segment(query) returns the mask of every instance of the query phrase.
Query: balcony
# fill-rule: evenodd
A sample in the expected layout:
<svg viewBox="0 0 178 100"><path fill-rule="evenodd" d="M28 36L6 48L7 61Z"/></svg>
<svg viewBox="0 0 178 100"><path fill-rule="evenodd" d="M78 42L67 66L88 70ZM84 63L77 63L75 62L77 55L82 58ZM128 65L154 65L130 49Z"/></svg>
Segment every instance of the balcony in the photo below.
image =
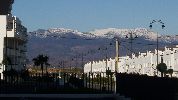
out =
<svg viewBox="0 0 178 100"><path fill-rule="evenodd" d="M27 41L27 35L28 37L27 33L27 29L22 25L21 26L21 21L15 16L8 15L7 18L8 19L7 22L7 37L14 37L23 41Z"/></svg>

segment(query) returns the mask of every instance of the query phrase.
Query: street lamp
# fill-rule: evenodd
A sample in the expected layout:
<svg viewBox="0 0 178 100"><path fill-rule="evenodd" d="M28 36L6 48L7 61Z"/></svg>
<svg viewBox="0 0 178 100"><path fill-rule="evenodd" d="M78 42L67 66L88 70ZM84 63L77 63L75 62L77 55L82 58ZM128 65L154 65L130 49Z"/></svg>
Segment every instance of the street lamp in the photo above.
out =
<svg viewBox="0 0 178 100"><path fill-rule="evenodd" d="M119 43L117 38L116 40L116 51L115 64L115 87L114 91L115 90L114 92L116 95L117 91L117 73L118 69L119 55Z"/></svg>
<svg viewBox="0 0 178 100"><path fill-rule="evenodd" d="M131 57L132 59L133 47L133 41L135 38L139 38L138 37L136 34L136 32L131 32L133 31L129 32L126 36L126 38L127 38L131 41L129 42L131 45L131 51L130 49L131 53Z"/></svg>
<svg viewBox="0 0 178 100"><path fill-rule="evenodd" d="M107 63L108 63L107 60L108 59L107 52L108 48L107 47L105 48L100 48L97 50L105 50L105 54L106 64L105 68L107 72L107 66L108 68Z"/></svg>
<svg viewBox="0 0 178 100"><path fill-rule="evenodd" d="M164 23L160 20L152 20L152 21L149 26L150 29L152 29L154 23L157 23L161 25L161 26L163 30L165 26ZM157 33L157 66L158 64L158 31Z"/></svg>
<svg viewBox="0 0 178 100"><path fill-rule="evenodd" d="M115 84L114 91L115 95L117 92L117 75L118 71L119 67L118 69L119 56L119 50L120 42L118 42L118 38L116 37L114 37L115 41L115 51L116 49L115 53L116 51L115 60L115 72L114 70L115 75L114 80ZM111 42L110 45L113 45Z"/></svg>

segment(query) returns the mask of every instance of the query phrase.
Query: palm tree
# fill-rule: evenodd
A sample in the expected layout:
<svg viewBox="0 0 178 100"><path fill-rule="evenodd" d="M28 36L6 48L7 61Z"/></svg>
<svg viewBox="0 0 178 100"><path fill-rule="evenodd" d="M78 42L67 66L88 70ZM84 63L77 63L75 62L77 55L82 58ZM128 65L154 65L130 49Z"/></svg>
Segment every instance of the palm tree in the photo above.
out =
<svg viewBox="0 0 178 100"><path fill-rule="evenodd" d="M161 77L163 77L163 74L166 73L167 69L167 65L165 63L161 63L157 65L157 69L160 73L161 71Z"/></svg>
<svg viewBox="0 0 178 100"><path fill-rule="evenodd" d="M42 55L38 55L35 59L34 57L33 60L31 61L33 61L35 66L41 66L42 74L43 77L43 68L44 64L47 64L49 59L49 57L48 56L44 56L42 53Z"/></svg>
<svg viewBox="0 0 178 100"><path fill-rule="evenodd" d="M47 67L51 64L48 63L49 57L48 56L44 56L44 61L46 68L46 75L48 73L47 71Z"/></svg>
<svg viewBox="0 0 178 100"><path fill-rule="evenodd" d="M32 60L34 64L34 66L39 66L40 65L37 57L35 58L32 59ZM35 68L36 70L37 73L37 68Z"/></svg>

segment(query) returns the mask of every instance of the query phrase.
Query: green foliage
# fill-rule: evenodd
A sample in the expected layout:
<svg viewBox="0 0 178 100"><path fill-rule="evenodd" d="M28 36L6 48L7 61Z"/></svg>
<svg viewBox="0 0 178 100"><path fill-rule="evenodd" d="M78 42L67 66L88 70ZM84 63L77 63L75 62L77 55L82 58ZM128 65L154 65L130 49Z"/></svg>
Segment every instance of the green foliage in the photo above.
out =
<svg viewBox="0 0 178 100"><path fill-rule="evenodd" d="M174 69L169 69L168 68L167 73L171 75L172 78L173 70Z"/></svg>
<svg viewBox="0 0 178 100"><path fill-rule="evenodd" d="M22 78L23 79L27 79L29 76L29 71L24 69L25 70L21 70L20 74Z"/></svg>
<svg viewBox="0 0 178 100"><path fill-rule="evenodd" d="M4 57L4 58L2 62L2 64L6 65L10 65L12 63L9 57L5 56Z"/></svg>
<svg viewBox="0 0 178 100"><path fill-rule="evenodd" d="M158 67L156 67L159 72L161 72L161 77L163 77L163 74L167 72L167 65L165 63L161 63L156 66Z"/></svg>
<svg viewBox="0 0 178 100"><path fill-rule="evenodd" d="M111 75L112 74L111 70L106 70L106 75Z"/></svg>
<svg viewBox="0 0 178 100"><path fill-rule="evenodd" d="M45 63L46 67L48 66L46 65L50 65L48 63L49 57L48 56L44 56L42 53L42 55L38 55L35 59L34 57L33 60L31 61L33 61L35 66L41 66L42 74L43 76L43 67ZM47 69L48 68L46 68L46 69Z"/></svg>
<svg viewBox="0 0 178 100"><path fill-rule="evenodd" d="M18 72L14 69L9 69L11 70L7 70L3 71L3 74L6 76L17 76L18 74Z"/></svg>
<svg viewBox="0 0 178 100"><path fill-rule="evenodd" d="M35 66L39 66L44 64L47 65L48 63L49 57L47 56L42 55L38 55L35 59L34 57L33 60L31 61L33 61Z"/></svg>

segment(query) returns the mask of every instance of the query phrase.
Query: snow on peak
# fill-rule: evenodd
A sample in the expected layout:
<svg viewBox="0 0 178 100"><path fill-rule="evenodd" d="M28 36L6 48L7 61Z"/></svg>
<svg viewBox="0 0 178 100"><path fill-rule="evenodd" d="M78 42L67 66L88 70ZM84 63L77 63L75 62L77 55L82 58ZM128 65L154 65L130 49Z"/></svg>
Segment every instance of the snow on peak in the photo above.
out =
<svg viewBox="0 0 178 100"><path fill-rule="evenodd" d="M131 32L133 37L136 36L139 38L140 37L146 39L146 40L155 41L157 40L157 33L154 32L148 29L144 28L127 29L110 28L102 29L95 29L94 31L86 32L81 32L77 30L62 28L51 28L47 30L41 29L40 29L36 31L31 33L36 33L33 35L44 38L49 36L62 37L71 36L71 37L75 35L76 36L78 36L84 38L108 38L110 39L116 37L125 38L126 36L128 37L132 36L131 35L130 36ZM159 38L161 36L160 40L163 41L172 41L174 39L175 41L175 38L172 37L174 36L170 36L169 38L165 36L158 34Z"/></svg>
<svg viewBox="0 0 178 100"><path fill-rule="evenodd" d="M79 30L75 30L63 28L51 28L47 30L41 29L37 29L39 30L32 32L35 33L35 36L42 37L44 38L50 36L60 37L64 35L73 34L79 36L83 36L83 33L78 31Z"/></svg>
<svg viewBox="0 0 178 100"><path fill-rule="evenodd" d="M111 28L108 28L104 29L97 29L93 31L90 31L90 33L96 35L98 37L106 37L111 38L118 37L125 38L127 36L129 37L130 35L128 34L132 33L134 33L132 34L136 36L140 37L138 36L144 37L148 39L155 40L157 36L157 34L145 28L128 29L123 29Z"/></svg>
<svg viewBox="0 0 178 100"><path fill-rule="evenodd" d="M60 33L58 34L65 33L78 33L80 31L76 30L69 29L61 28L51 28L47 30L51 33Z"/></svg>

